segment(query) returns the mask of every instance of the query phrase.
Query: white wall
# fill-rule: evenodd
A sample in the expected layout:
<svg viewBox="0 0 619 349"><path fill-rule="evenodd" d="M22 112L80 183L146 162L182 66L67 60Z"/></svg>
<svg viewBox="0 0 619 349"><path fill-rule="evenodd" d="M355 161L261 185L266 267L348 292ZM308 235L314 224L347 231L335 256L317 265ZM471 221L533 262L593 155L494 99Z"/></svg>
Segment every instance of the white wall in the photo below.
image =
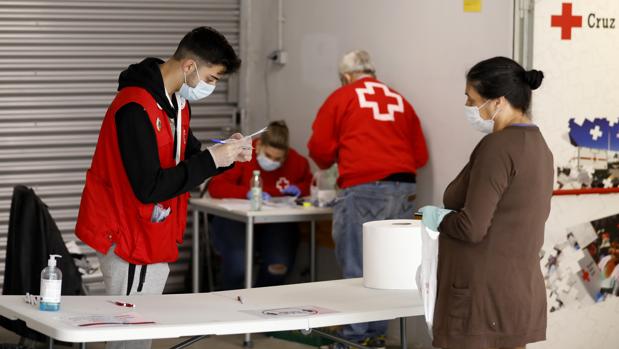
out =
<svg viewBox="0 0 619 349"><path fill-rule="evenodd" d="M324 100L339 84L336 67L339 57L348 50L362 48L368 50L374 59L379 78L400 92L412 103L420 117L429 145L431 162L419 173L419 204L441 203L444 188L466 162L480 135L466 124L462 109L464 102L464 77L466 70L479 60L498 55L512 56L512 18L513 6L511 1L485 1L482 13L464 13L461 1L422 1L400 0L381 1L363 0L316 0L312 1L284 0L284 48L288 53L289 63L281 68L267 62L266 56L277 47L277 0L251 1L249 19L248 54L245 63L249 70L249 87L246 103L249 113L248 128L256 129L268 120L285 119L290 126L293 146L303 154L307 154L306 146L315 114ZM266 110L266 84L270 93L270 116Z"/></svg>
<svg viewBox="0 0 619 349"><path fill-rule="evenodd" d="M465 163L472 149L481 136L467 126L462 114L464 74L471 65L482 59L497 55L511 56L512 38L512 1L484 1L482 14L462 13L462 1L437 1L403 0L374 1L370 0L284 0L284 48L289 54L289 63L283 67L274 67L265 57L277 47L277 0L243 1L248 8L246 22L248 27L247 48L244 64L249 76L244 103L249 112L246 127L253 130L259 128L270 119L286 119L291 129L293 146L306 155L307 140L316 111L328 94L338 87L336 65L340 56L349 49L364 48L371 53L375 61L379 78L403 94L415 107L421 119L430 148L431 158L429 165L419 173L419 204L440 203L444 188ZM529 345L533 348L617 348L619 333L613 326L619 314L619 301L612 299L608 302L580 309L566 309L549 315L547 341ZM578 197L554 197L552 211L546 226L545 251L551 251L554 244L564 240L566 227L618 212L619 195L589 195ZM412 348L429 347L429 339L419 318L409 322L409 336ZM266 97L266 81L269 85L271 114L267 116ZM390 335L397 338L397 323L392 323Z"/></svg>
<svg viewBox="0 0 619 349"><path fill-rule="evenodd" d="M284 0L284 48L288 53L288 64L281 68L267 61L267 55L277 48L277 0L245 1L247 35L244 65L248 76L243 104L248 111L244 126L246 131L258 129L269 120L286 119L291 130L292 145L303 154L307 154L306 146L315 114L326 97L339 86L336 67L340 56L351 49L362 48L368 50L374 59L379 78L405 96L415 108L422 122L429 146L431 162L418 174L418 205L442 202L442 191L461 169L481 135L468 126L463 115L465 72L477 61L497 55L512 56L512 21L513 6L511 1L484 1L482 13L463 13L462 1L391 0L387 1L357 0ZM413 348L428 347L430 341L420 319L409 322L409 337ZM391 327L393 338L397 338L397 324ZM266 102L267 89L270 96L270 108Z"/></svg>

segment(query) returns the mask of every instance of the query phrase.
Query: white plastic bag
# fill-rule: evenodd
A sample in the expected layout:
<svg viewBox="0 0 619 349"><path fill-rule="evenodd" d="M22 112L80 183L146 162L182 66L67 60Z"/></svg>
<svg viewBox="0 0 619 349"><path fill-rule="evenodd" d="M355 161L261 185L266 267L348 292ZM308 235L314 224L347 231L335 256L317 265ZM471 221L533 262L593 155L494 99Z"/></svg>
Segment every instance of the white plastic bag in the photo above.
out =
<svg viewBox="0 0 619 349"><path fill-rule="evenodd" d="M338 175L336 165L327 170L320 170L315 172L311 185L310 190L312 202L313 202L320 207L330 206L335 201L337 192L336 191L336 183Z"/></svg>
<svg viewBox="0 0 619 349"><path fill-rule="evenodd" d="M421 224L422 252L422 259L421 264L418 268L416 276L416 282L424 304L424 311L426 322L429 332L430 337L433 338L432 330L433 318L437 292L437 277L439 233L431 230Z"/></svg>

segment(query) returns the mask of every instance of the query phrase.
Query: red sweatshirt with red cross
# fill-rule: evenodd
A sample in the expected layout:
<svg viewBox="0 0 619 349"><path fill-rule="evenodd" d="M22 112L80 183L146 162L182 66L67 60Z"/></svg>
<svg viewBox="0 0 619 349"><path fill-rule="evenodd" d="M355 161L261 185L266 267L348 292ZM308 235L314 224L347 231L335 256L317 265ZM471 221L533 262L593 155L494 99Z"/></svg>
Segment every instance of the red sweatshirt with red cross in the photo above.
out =
<svg viewBox="0 0 619 349"><path fill-rule="evenodd" d="M329 96L320 109L313 124L313 132L308 144L309 155L322 170L337 162L339 171L338 185L342 188L380 180L397 173L409 173L413 174L427 163L428 155L425 139L417 116L411 104L397 92L373 77L368 77L357 80L338 89Z"/></svg>
<svg viewBox="0 0 619 349"><path fill-rule="evenodd" d="M250 189L250 182L254 170L259 170L263 183L263 191L274 197L283 196L282 192L290 185L295 185L300 188L302 197L309 195L309 189L313 176L311 172L308 160L298 153L294 149L290 148L286 158L281 167L273 171L264 171L257 162L255 151L250 162L236 163L233 168L214 177L210 181L208 187L209 194L215 198L246 198L247 194Z"/></svg>

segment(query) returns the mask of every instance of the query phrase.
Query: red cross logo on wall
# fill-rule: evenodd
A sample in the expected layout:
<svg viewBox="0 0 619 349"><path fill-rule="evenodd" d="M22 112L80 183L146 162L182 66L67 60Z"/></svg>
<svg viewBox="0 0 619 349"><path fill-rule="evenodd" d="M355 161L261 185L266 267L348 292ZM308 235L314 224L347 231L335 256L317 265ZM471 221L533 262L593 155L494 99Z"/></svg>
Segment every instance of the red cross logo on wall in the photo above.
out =
<svg viewBox="0 0 619 349"><path fill-rule="evenodd" d="M562 3L562 15L553 15L551 18L551 27L561 27L561 40L571 40L572 29L582 27L582 16L572 16L572 3Z"/></svg>

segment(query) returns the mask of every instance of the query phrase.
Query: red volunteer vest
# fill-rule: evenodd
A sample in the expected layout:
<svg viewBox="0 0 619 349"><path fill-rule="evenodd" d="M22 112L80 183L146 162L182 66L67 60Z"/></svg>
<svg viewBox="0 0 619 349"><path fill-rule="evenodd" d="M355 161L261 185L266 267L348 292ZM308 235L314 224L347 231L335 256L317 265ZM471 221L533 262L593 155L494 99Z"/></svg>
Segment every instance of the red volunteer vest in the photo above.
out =
<svg viewBox="0 0 619 349"><path fill-rule="evenodd" d="M112 244L116 244L115 253L127 262L140 265L176 261L178 257L178 244L182 243L186 224L187 208L189 192L160 203L165 208L170 207L170 215L162 222L152 224L151 219L154 203L145 204L139 201L134 194L122 162L118 144L115 117L117 110L129 103L134 102L140 104L147 113L156 137L161 168L170 168L175 166L174 151L174 139L167 114L146 90L138 87L127 87L119 91L108 109L104 118L90 169L87 171L86 182L82 195L76 228L76 235L85 243L100 253L106 254ZM181 110L182 123L181 162L184 158L189 124L189 107L184 103Z"/></svg>

